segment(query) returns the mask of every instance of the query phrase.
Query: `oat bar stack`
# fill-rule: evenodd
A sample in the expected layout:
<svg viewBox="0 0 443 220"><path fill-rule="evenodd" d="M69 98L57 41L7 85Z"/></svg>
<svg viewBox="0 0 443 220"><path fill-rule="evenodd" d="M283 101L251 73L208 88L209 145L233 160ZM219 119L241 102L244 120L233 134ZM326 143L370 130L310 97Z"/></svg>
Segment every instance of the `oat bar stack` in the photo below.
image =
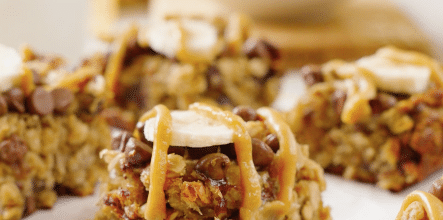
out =
<svg viewBox="0 0 443 220"><path fill-rule="evenodd" d="M101 155L108 165L109 181L104 185L100 203L102 209L96 214L96 219L239 219L245 220L264 219L313 220L330 219L329 208L323 206L321 193L325 188L323 169L316 163L308 158L308 148L297 144L288 126L277 112L264 106L256 111L249 107L237 107L231 112L200 103L194 103L186 110L177 110L171 111L163 105L158 105L141 117L136 130L132 134L126 131L114 132L111 150L102 150Z"/></svg>
<svg viewBox="0 0 443 220"><path fill-rule="evenodd" d="M144 27L134 27L114 42L114 49L108 53L98 54L85 60L84 65L104 67L104 75L109 93L113 99L114 105L134 113L134 120L144 111L161 103L172 109L186 109L189 104L197 101L210 103L230 108L237 105L248 105L254 107L269 105L278 93L279 79L282 73L279 69L279 51L269 43L261 39L249 35L250 20L243 15L233 15L228 19L215 19L174 17L152 22L152 24ZM106 111L111 115L115 115L115 109Z"/></svg>
<svg viewBox="0 0 443 220"><path fill-rule="evenodd" d="M288 113L288 120L299 143L309 144L312 157L325 168L327 172L339 174L346 178L375 183L382 188L394 191L399 191L410 185L420 181L443 166L443 143L442 139L443 125L443 70L440 64L426 55L416 52L400 50L393 47L379 49L374 55L362 58L354 62L347 62L339 60L333 60L321 66L307 66L302 69L307 87L306 94L295 108Z"/></svg>
<svg viewBox="0 0 443 220"><path fill-rule="evenodd" d="M70 73L66 70L64 60L58 56L36 54L28 47L24 47L21 55L13 49L0 45L0 148L0 219L5 220L19 219L41 208L51 208L55 202L58 194L71 194L83 196L93 193L96 182L105 170L102 163L98 158L99 151L108 147L110 140L109 130L105 120L98 116L104 99L104 80L97 70L89 68L79 68Z"/></svg>

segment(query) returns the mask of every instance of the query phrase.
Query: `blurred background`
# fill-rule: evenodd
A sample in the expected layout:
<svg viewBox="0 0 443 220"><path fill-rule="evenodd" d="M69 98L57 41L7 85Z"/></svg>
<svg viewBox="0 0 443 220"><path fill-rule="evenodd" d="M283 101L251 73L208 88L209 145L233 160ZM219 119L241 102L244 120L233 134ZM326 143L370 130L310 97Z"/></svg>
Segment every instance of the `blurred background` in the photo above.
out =
<svg viewBox="0 0 443 220"><path fill-rule="evenodd" d="M65 1L53 0L38 1L28 0L0 0L0 43L16 48L26 42L39 51L61 54L72 62L76 62L86 53L98 48L97 39L110 40L123 26L132 21L146 22L149 17L180 13L190 14L198 12L208 15L223 14L234 11L240 11L249 14L257 25L255 30L281 47L288 57L291 68L310 62L323 62L333 58L353 59L372 53L379 47L388 44L393 44L406 49L414 49L431 54L439 60L443 61L443 15L440 11L443 6L443 0L394 0L390 1L380 0L279 0L272 1L256 0L251 3L246 0L123 0L69 0Z"/></svg>

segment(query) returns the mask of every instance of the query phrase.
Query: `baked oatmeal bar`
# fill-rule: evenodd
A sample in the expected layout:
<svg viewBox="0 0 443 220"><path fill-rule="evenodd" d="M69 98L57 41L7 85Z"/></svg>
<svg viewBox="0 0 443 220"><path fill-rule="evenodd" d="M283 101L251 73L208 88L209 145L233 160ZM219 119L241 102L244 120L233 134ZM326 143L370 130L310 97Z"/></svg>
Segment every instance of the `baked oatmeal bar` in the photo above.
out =
<svg viewBox="0 0 443 220"><path fill-rule="evenodd" d="M441 65L429 57L416 52L399 50L393 47L379 49L374 55L362 58L354 62L346 62L338 60L331 61L321 66L307 66L301 69L307 88L305 95L287 116L292 129L299 143L310 145L310 154L327 172L341 175L345 178L377 184L381 188L393 191L399 191L410 185L422 180L443 165L442 119L443 115L443 71Z"/></svg>
<svg viewBox="0 0 443 220"><path fill-rule="evenodd" d="M186 110L170 110L163 105L157 105L141 117L133 134L122 130L113 132L112 150L103 150L100 155L108 165L109 179L103 190L100 203L100 210L95 219L247 219L330 219L329 209L322 204L321 193L325 188L323 169L308 157L308 147L297 144L289 127L278 113L270 108L262 107L257 110L243 106L236 107L232 112L201 103L194 103Z"/></svg>
<svg viewBox="0 0 443 220"><path fill-rule="evenodd" d="M433 184L428 192L425 192L417 190L409 194L404 200L400 210L395 220L436 220L443 219L443 178L441 178L433 183Z"/></svg>
<svg viewBox="0 0 443 220"><path fill-rule="evenodd" d="M7 220L19 219L39 209L51 208L57 199L57 194L71 194L83 196L93 193L98 178L106 173L105 164L99 159L98 154L110 144L110 132L104 119L97 117L104 99L104 78L93 69L87 68L80 68L70 72L66 71L65 64L62 58L56 56L35 54L27 45L22 51L22 57L15 49L0 45L0 187L0 220Z"/></svg>
<svg viewBox="0 0 443 220"><path fill-rule="evenodd" d="M135 120L145 111L152 108L158 104L162 104L171 109L186 109L188 105L196 101L214 103L230 108L239 105L248 105L254 108L271 104L278 92L280 74L279 67L280 55L278 49L265 40L249 35L250 20L242 15L233 15L228 19L214 19L174 17L156 21L144 28L134 26L114 42L114 49L108 53L98 54L85 60L83 65L104 67L104 74L110 95L114 102L114 106L118 106L135 114Z"/></svg>

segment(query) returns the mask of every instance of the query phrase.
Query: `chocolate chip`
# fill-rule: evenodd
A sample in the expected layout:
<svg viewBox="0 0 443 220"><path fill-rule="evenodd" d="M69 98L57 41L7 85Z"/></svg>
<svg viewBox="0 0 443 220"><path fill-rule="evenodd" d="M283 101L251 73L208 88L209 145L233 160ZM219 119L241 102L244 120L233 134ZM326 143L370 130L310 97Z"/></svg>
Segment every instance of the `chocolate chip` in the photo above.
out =
<svg viewBox="0 0 443 220"><path fill-rule="evenodd" d="M8 106L6 98L2 95L0 95L0 115L6 114L8 111Z"/></svg>
<svg viewBox="0 0 443 220"><path fill-rule="evenodd" d="M435 196L442 201L443 201L443 179L440 179L434 182L433 183L430 190L429 189L429 193L433 194Z"/></svg>
<svg viewBox="0 0 443 220"><path fill-rule="evenodd" d="M126 145L131 135L129 132L115 128L111 129L111 148L115 150L118 150L124 153Z"/></svg>
<svg viewBox="0 0 443 220"><path fill-rule="evenodd" d="M250 38L244 43L243 47L243 51L249 58L258 57L273 60L279 60L281 56L279 50L267 41L260 39Z"/></svg>
<svg viewBox="0 0 443 220"><path fill-rule="evenodd" d="M135 138L131 137L126 144L125 151L125 168L133 168L142 167L146 165L151 159L153 149L151 148L153 147L146 144Z"/></svg>
<svg viewBox="0 0 443 220"><path fill-rule="evenodd" d="M278 138L276 134L270 134L268 135L267 135L265 139L265 143L274 151L272 152L277 152L279 148L279 142Z"/></svg>
<svg viewBox="0 0 443 220"><path fill-rule="evenodd" d="M24 113L25 111L24 93L23 92L20 88L15 87L11 89L6 93L7 102L8 104L8 108L13 111L16 111L20 113Z"/></svg>
<svg viewBox="0 0 443 220"><path fill-rule="evenodd" d="M42 85L43 83L42 78L39 73L38 73L34 70L32 70L33 78L33 83L36 85Z"/></svg>
<svg viewBox="0 0 443 220"><path fill-rule="evenodd" d="M324 80L323 75L321 71L321 67L317 65L306 65L300 69L300 71L304 79L306 85L311 86L317 83L325 81Z"/></svg>
<svg viewBox="0 0 443 220"><path fill-rule="evenodd" d="M147 144L151 142L147 140L144 134L145 122L137 122L136 126L137 132L138 130L139 136L141 141Z"/></svg>
<svg viewBox="0 0 443 220"><path fill-rule="evenodd" d="M94 98L91 94L79 93L77 97L79 104L80 108L85 111L88 112L89 112L90 107L92 104L94 100Z"/></svg>
<svg viewBox="0 0 443 220"><path fill-rule="evenodd" d="M340 90L335 90L337 91L334 91L331 98L333 110L334 108L336 115L340 116L342 112L344 106L345 100L346 102L347 95L344 91Z"/></svg>
<svg viewBox="0 0 443 220"><path fill-rule="evenodd" d="M207 71L206 74L207 81L208 85L208 90L222 91L223 89L223 80L221 75L217 67L215 66L210 66Z"/></svg>
<svg viewBox="0 0 443 220"><path fill-rule="evenodd" d="M0 161L2 161L8 164L13 164L17 165L21 163L24 157L28 150L25 144L18 136L14 135L9 138L4 140L0 143Z"/></svg>
<svg viewBox="0 0 443 220"><path fill-rule="evenodd" d="M221 180L225 178L225 174L227 169L230 164L230 162L229 158L225 155L221 153L213 153L207 155L203 157L197 162L195 166L195 170L203 174L207 177L216 180Z"/></svg>
<svg viewBox="0 0 443 220"><path fill-rule="evenodd" d="M247 106L238 106L233 109L233 113L241 117L245 122L257 120L257 115L256 111L252 108Z"/></svg>
<svg viewBox="0 0 443 220"><path fill-rule="evenodd" d="M42 116L53 113L54 108L54 101L52 97L51 93L50 93L41 87L37 87L31 94L27 99L27 103L30 113L35 114Z"/></svg>
<svg viewBox="0 0 443 220"><path fill-rule="evenodd" d="M72 91L68 89L64 88L58 88L53 90L52 89L51 94L53 99L54 105L54 111L57 113L62 114L66 112L66 111L74 100L74 95Z"/></svg>
<svg viewBox="0 0 443 220"><path fill-rule="evenodd" d="M256 138L252 138L252 153L253 161L256 166L266 166L270 164L273 160L274 156L274 152L273 151L267 144L260 140Z"/></svg>
<svg viewBox="0 0 443 220"><path fill-rule="evenodd" d="M135 59L141 55L150 55L157 54L149 47L141 47L138 43L136 37L128 42L125 56L123 62L123 66L126 67L130 65Z"/></svg>
<svg viewBox="0 0 443 220"><path fill-rule="evenodd" d="M114 108L105 108L100 114L104 119L105 117L106 122L112 127L128 131L132 131L134 128L134 124L133 120L128 118L124 116L123 112L118 109Z"/></svg>
<svg viewBox="0 0 443 220"><path fill-rule="evenodd" d="M379 93L374 99L369 101L372 111L373 114L380 114L384 111L391 108L397 103L397 99L393 96L385 93Z"/></svg>
<svg viewBox="0 0 443 220"><path fill-rule="evenodd" d="M203 157L208 154L215 153L217 153L219 149L219 146L215 145L217 146L211 146L200 148L193 148L189 147L187 148L188 154L191 160L192 159L199 159Z"/></svg>

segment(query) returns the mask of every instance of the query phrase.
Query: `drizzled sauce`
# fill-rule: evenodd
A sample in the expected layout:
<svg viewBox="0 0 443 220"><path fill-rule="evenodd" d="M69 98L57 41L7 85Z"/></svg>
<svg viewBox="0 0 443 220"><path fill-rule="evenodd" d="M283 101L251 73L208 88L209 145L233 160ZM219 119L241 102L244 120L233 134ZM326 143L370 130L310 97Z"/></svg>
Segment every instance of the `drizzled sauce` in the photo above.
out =
<svg viewBox="0 0 443 220"><path fill-rule="evenodd" d="M261 108L256 111L260 117L264 118L264 122L270 130L277 134L280 145L280 148L275 157L271 165L270 176L278 179L280 189L277 195L277 200L281 201L283 205L279 207L277 212L281 215L287 214L290 208L293 196L293 190L295 182L297 163L298 159L297 144L289 127L278 114L277 112L268 108Z"/></svg>
<svg viewBox="0 0 443 220"><path fill-rule="evenodd" d="M154 220L161 220L166 219L166 204L165 195L163 190L166 178L167 166L167 153L171 139L171 126L172 120L170 112L164 105L156 105L154 109L144 114L140 120L144 121L150 118L156 117L155 124L156 128L154 132L155 139L153 148L152 159L151 157L150 180L149 193L145 209L144 216L145 219Z"/></svg>
<svg viewBox="0 0 443 220"><path fill-rule="evenodd" d="M240 219L254 219L261 205L261 188L259 180L259 177L252 160L252 148L251 139L244 126L240 117L230 112L221 110L217 108L198 103L194 103L188 108L205 116L221 122L234 131L234 136L233 138L235 150L237 156L237 160L240 170L240 175L243 192L243 200L240 209Z"/></svg>
<svg viewBox="0 0 443 220"><path fill-rule="evenodd" d="M420 191L414 191L406 197L396 218L396 220L401 220L403 215L403 212L407 209L410 204L416 201L418 201L424 208L426 212L427 217L426 215L425 219L434 220L438 220L443 218L443 203L436 197L429 193L424 192Z"/></svg>
<svg viewBox="0 0 443 220"><path fill-rule="evenodd" d="M234 146L237 157L237 162L239 166L243 200L239 211L240 219L247 220L257 219L262 205L261 196L261 188L258 174L253 163L251 138L247 132L243 122L240 117L230 112L214 107L198 103L191 105L189 109L212 119L219 121L234 131L233 138ZM144 214L144 219L166 219L166 206L165 195L163 190L166 178L167 164L167 153L171 139L171 123L172 119L169 111L164 105L157 105L154 109L144 114L140 119L141 122L156 117L154 138L154 145L151 163L150 182L149 193ZM277 196L278 204L276 212L279 216L283 216L289 212L293 195L293 190L295 182L295 175L297 163L297 145L289 128L276 112L268 108L260 108L258 112L260 116L271 130L277 134L280 144L280 148L274 159L270 173L271 176L278 179L280 189ZM134 136L143 135L135 131Z"/></svg>

